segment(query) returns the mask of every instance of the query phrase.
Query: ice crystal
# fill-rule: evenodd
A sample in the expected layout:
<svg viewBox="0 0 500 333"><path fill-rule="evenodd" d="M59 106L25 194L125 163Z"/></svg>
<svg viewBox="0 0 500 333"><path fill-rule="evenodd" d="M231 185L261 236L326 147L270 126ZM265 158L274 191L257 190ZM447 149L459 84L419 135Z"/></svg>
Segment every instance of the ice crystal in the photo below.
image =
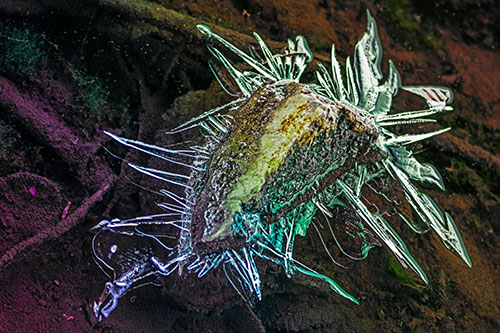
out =
<svg viewBox="0 0 500 333"><path fill-rule="evenodd" d="M201 143L186 143L182 149L162 147L120 137L107 132L109 136L122 144L151 155L185 172L160 170L128 163L134 170L164 182L167 188L158 191L165 201L157 204L165 213L122 220L103 221L97 225L93 246L97 262L111 277L101 297L94 305L95 315L100 319L108 316L122 296L133 287L154 281L155 277L188 270L201 277L220 265L237 292L251 303L262 298L261 281L257 265L260 259L270 261L282 267L287 277L300 272L326 281L334 291L356 303L356 299L330 278L308 267L293 255L296 235L303 236L312 230L317 232L329 257L337 263L324 241L318 226L320 217L341 252L348 257L356 260L365 258L372 246L385 245L404 267L412 270L427 284L427 277L402 240L383 215L388 212L392 220L397 217L419 234L433 228L447 248L456 251L470 267L471 262L456 226L450 215L442 212L431 198L419 190L414 182L432 184L444 191L444 184L438 171L431 164L421 164L406 146L448 131L449 128L421 134L399 134L390 130L395 126L435 122L429 116L451 110L452 92L447 88L435 86L402 86L399 74L392 62L385 83L380 67L382 51L375 22L368 12L367 31L356 45L353 61L347 57L344 76L332 45L330 69L321 64L316 72L317 83L300 83L301 76L313 57L303 36L289 41L283 54L273 54L259 35L254 34L262 53L245 53L203 25L197 27L208 39L208 49L234 79L239 91L233 102L207 112L166 133L170 136L199 129L203 133ZM421 97L427 102L427 109L391 113L392 99L400 89ZM217 47L222 46L241 58L252 70L239 70ZM354 250L343 244L337 226L341 226L358 247ZM399 200L406 200L418 217L408 216ZM376 196L384 203L384 208L369 201ZM400 198L389 193L399 183ZM169 243L173 234L177 242Z"/></svg>

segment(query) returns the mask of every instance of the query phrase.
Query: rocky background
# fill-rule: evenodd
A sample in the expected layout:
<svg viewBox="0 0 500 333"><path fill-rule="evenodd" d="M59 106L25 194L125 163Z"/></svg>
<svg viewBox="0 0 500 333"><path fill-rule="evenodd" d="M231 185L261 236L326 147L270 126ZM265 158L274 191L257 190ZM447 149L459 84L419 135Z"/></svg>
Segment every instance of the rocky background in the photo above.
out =
<svg viewBox="0 0 500 333"><path fill-rule="evenodd" d="M112 331L119 332L258 331L460 331L500 331L500 196L500 4L494 0L463 0L291 1L59 0L1 0L0 9L0 331ZM402 268L384 248L373 249L368 258L346 270L333 266L313 235L299 240L299 256L309 258L362 303L357 306L328 290L322 283L306 278L287 279L278 267L264 271L264 299L252 311L230 288L221 272L215 272L201 280L174 276L166 280L163 288L147 287L129 292L109 319L96 324L89 306L100 295L106 278L91 258L91 227L104 218L117 217L126 218L150 212L153 199L128 181L125 175L140 179L102 148L143 163L146 157L113 144L101 132L108 129L127 137L153 142L163 132L202 112L230 100L215 81L207 65L208 53L195 25L202 22L241 48L256 44L250 33L257 31L276 52L283 48L286 38L304 34L318 61L327 62L332 42L342 60L351 53L366 27L366 8L377 21L384 52L383 71L387 70L387 60L392 58L405 84L433 84L449 86L455 92L454 111L438 117L440 126L452 126L454 130L414 148L422 161L432 161L442 173L448 192L430 189L426 192L455 217L474 265L471 269L446 249L435 234L417 235L401 230L411 252L430 278L427 286ZM402 93L397 103L408 103Z"/></svg>

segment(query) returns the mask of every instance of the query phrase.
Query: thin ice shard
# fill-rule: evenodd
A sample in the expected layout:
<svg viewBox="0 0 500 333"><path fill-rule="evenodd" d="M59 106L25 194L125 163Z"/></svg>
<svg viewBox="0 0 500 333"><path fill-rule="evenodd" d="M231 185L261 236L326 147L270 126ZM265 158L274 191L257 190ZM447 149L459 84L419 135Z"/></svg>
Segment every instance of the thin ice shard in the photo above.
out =
<svg viewBox="0 0 500 333"><path fill-rule="evenodd" d="M416 272L425 283L428 283L427 276L416 262L409 252L406 246L401 239L383 217L378 214L371 213L362 201L356 197L350 188L340 180L336 180L341 189L348 199L348 200L352 202L357 212L370 227L374 231L405 267L409 267Z"/></svg>

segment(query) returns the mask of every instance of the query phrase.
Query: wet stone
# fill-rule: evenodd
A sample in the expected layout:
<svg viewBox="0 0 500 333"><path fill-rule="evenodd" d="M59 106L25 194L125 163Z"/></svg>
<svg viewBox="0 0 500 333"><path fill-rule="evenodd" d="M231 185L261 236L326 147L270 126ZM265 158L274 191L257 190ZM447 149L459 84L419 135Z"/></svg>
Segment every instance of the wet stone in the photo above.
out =
<svg viewBox="0 0 500 333"><path fill-rule="evenodd" d="M193 244L196 252L211 252L223 249L240 247L247 240L231 232L231 225L236 214L248 213L259 214L264 223L273 223L291 211L301 203L309 201L314 194L322 191L353 165L355 159L377 160L377 152L368 153L378 136L378 132L369 114L348 104L336 102L319 95L305 85L289 81L282 81L261 88L242 106L234 112L233 126L230 133L214 154L209 164L205 185L199 193L192 220Z"/></svg>

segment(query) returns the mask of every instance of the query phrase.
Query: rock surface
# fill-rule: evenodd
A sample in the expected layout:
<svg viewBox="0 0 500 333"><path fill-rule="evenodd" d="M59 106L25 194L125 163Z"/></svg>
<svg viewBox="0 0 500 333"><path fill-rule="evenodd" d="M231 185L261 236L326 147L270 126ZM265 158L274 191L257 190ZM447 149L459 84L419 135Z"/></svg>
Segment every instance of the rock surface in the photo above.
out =
<svg viewBox="0 0 500 333"><path fill-rule="evenodd" d="M95 0L75 1L47 0L13 1L0 1L0 248L1 254L45 228L58 224L82 206L100 187L120 175L110 194L100 204L94 205L76 227L21 254L0 270L0 331L145 331L149 332L230 331L465 331L500 331L500 259L500 161L500 95L499 8L494 1L400 1L380 0L373 4L366 1L253 1ZM164 129L172 128L195 115L230 100L215 83L206 62L209 54L195 24L204 23L242 49L253 43L250 32L257 31L276 52L284 46L283 41L300 33L306 37L315 55L315 61L328 62L330 45L334 42L341 59L350 54L365 29L365 9L376 19L384 52L383 71L391 58L400 71L403 83L448 85L455 92L454 111L439 117L439 125L453 127L453 131L414 148L424 160L431 161L442 172L447 192L427 190L438 203L452 213L466 243L473 265L470 270L432 234L414 235L404 228L398 230L430 279L426 286L404 271L384 249L373 249L367 259L345 270L332 265L314 234L299 238L297 253L321 272L327 272L361 302L358 307L330 292L321 282L297 277L290 280L270 266L263 271L264 299L251 311L225 281L223 273L214 272L200 280L192 276L171 276L162 289L147 287L130 292L109 319L97 325L88 306L98 295L106 278L92 260L90 228L103 218L126 218L153 211L155 197L130 184L125 175L142 184L154 186L150 179L142 179L104 151L103 146L128 160L153 165L157 162L108 142L101 130L112 130L120 135L151 142L161 141ZM417 109L419 101L401 92L395 100L395 109Z"/></svg>

